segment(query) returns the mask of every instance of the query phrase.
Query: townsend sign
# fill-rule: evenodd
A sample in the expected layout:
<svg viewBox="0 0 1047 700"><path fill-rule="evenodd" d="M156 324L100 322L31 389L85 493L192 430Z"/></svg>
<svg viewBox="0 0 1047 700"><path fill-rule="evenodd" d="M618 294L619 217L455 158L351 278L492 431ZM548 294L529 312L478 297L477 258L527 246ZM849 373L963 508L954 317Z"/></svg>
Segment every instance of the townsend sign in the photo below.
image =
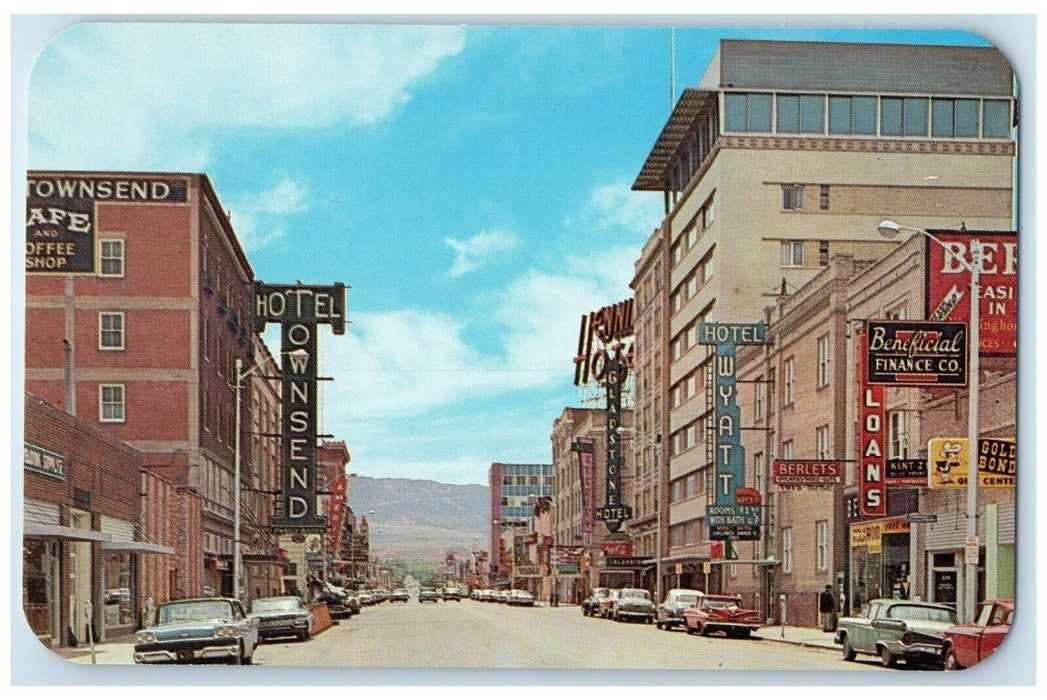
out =
<svg viewBox="0 0 1047 700"><path fill-rule="evenodd" d="M574 384L579 387L588 384L591 380L603 381L612 362L617 362L623 365L627 371L632 369L634 336L634 299L627 299L611 306L601 308L582 317L579 334L577 356L573 359L576 366Z"/></svg>
<svg viewBox="0 0 1047 700"><path fill-rule="evenodd" d="M866 321L867 346L866 351L867 380L869 384L904 386L965 386L967 382L967 324L925 321L877 321Z"/></svg>
<svg viewBox="0 0 1047 700"><path fill-rule="evenodd" d="M1017 298L1017 233L1007 231L961 231L935 230L930 232L942 245L936 245L931 241L926 241L925 258L926 289L925 316L928 320L970 323L970 273L960 260L970 263L972 243L977 240L981 247L981 263L979 269L979 336L980 354L984 356L1016 356Z"/></svg>
<svg viewBox="0 0 1047 700"><path fill-rule="evenodd" d="M345 285L340 283L327 287L312 286L272 285L256 282L254 294L254 328L261 333L267 323L279 323L281 327L282 385L282 485L277 516L271 520L276 531L291 532L325 532L326 519L317 512L317 470L316 457L317 427L317 325L322 324L330 325L337 336L345 333Z"/></svg>

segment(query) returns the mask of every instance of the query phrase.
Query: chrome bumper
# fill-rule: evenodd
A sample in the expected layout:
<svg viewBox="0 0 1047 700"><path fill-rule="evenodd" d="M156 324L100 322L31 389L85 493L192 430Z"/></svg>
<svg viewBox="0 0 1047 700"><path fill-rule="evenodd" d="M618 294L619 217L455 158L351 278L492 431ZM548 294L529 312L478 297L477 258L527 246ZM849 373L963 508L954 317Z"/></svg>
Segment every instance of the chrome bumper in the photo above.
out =
<svg viewBox="0 0 1047 700"><path fill-rule="evenodd" d="M230 645L204 647L199 649L178 651L161 649L146 651L134 651L134 663L192 663L196 661L202 661L220 659L239 656L239 645L235 643Z"/></svg>

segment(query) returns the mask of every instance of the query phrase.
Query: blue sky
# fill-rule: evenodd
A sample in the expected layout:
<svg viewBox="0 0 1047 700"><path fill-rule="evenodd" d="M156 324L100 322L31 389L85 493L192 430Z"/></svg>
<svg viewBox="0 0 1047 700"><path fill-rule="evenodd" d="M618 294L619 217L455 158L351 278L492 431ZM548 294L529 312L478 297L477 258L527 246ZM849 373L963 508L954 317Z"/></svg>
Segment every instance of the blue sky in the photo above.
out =
<svg viewBox="0 0 1047 700"><path fill-rule="evenodd" d="M631 296L628 284L639 249L662 220L662 196L629 190L670 112L670 29L666 27L195 24L89 23L72 26L43 47L29 80L27 167L35 169L201 172L211 179L259 279L272 283L349 284L347 335L323 337L323 373L336 379L322 386L322 430L346 441L354 457L350 470L362 475L430 479L450 483L485 483L490 462L551 462L550 427L566 406L581 405L572 366L580 315ZM697 83L721 38L988 44L967 32L678 27L676 31L676 93Z"/></svg>

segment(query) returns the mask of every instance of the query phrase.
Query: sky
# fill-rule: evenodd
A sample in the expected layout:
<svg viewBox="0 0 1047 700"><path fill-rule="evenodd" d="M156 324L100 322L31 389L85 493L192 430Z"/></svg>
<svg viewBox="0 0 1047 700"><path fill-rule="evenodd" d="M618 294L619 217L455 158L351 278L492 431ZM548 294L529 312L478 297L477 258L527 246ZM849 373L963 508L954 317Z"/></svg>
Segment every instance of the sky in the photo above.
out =
<svg viewBox="0 0 1047 700"><path fill-rule="evenodd" d="M321 431L346 442L353 456L349 470L360 475L485 484L491 462L550 463L552 422L569 406L582 406L572 365L581 315L632 296L628 285L642 246L662 221L662 194L630 190L671 111L672 30L647 19L632 26L513 26L493 24L185 24L158 19L154 22L80 23L59 33L41 49L28 81L26 162L29 169L205 173L210 179L259 280L269 283L347 284L348 327L343 337L322 332L322 392ZM969 32L906 29L904 20L883 18L893 29L784 28L772 18L765 27L698 24L675 27L675 95L699 81L721 38L989 45Z"/></svg>

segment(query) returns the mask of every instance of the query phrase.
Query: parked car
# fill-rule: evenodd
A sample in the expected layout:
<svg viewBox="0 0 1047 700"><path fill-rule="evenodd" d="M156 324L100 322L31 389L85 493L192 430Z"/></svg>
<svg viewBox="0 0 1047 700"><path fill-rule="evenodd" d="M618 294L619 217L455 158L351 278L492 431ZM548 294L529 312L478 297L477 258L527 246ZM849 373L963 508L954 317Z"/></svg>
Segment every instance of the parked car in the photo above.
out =
<svg viewBox="0 0 1047 700"><path fill-rule="evenodd" d="M503 603L507 603L508 599L508 591L504 590L495 590L492 594L492 598L493 602Z"/></svg>
<svg viewBox="0 0 1047 700"><path fill-rule="evenodd" d="M330 616L334 619L351 617L354 613L351 605L349 601L350 596L349 592L345 589L325 581L324 587L314 601L317 602L326 603Z"/></svg>
<svg viewBox="0 0 1047 700"><path fill-rule="evenodd" d="M435 589L427 588L423 588L419 593L418 599L420 603L429 602L437 603L440 599Z"/></svg>
<svg viewBox="0 0 1047 700"><path fill-rule="evenodd" d="M684 624L688 634L699 634L706 636L713 632L723 632L729 637L747 638L760 627L760 615L758 611L741 607L741 596L727 595L708 595L702 594L694 605L683 610Z"/></svg>
<svg viewBox="0 0 1047 700"><path fill-rule="evenodd" d="M201 598L174 601L162 604L157 609L157 623L136 633L133 657L136 664L168 663L187 664L217 662L250 664L259 638L260 621L247 615L239 600L224 598Z"/></svg>
<svg viewBox="0 0 1047 700"><path fill-rule="evenodd" d="M944 659L942 649L946 630L958 624L956 613L949 605L894 599L872 599L866 606L864 615L840 618L833 641L842 645L843 659L853 661L859 653L879 656L884 667L894 667L899 659L904 659L908 665L924 664L942 666Z"/></svg>
<svg viewBox="0 0 1047 700"><path fill-rule="evenodd" d="M470 600L480 600L481 590L479 589L473 589L469 594Z"/></svg>
<svg viewBox="0 0 1047 700"><path fill-rule="evenodd" d="M352 615L360 614L361 609L361 605L355 591L347 591L347 596L344 602L345 607L349 609Z"/></svg>
<svg viewBox="0 0 1047 700"><path fill-rule="evenodd" d="M507 604L517 606L534 606L535 602L534 596L529 591L518 589L513 589L508 593Z"/></svg>
<svg viewBox="0 0 1047 700"><path fill-rule="evenodd" d="M583 616L594 616L599 614L601 600L606 599L609 588L602 587L592 589L590 596L583 601L581 605Z"/></svg>
<svg viewBox="0 0 1047 700"><path fill-rule="evenodd" d="M699 597L704 596L701 591L693 589L671 589L666 594L665 599L656 607L656 626L660 629L670 630L675 626L684 624L683 610L694 606Z"/></svg>
<svg viewBox="0 0 1047 700"><path fill-rule="evenodd" d="M943 664L946 670L960 670L971 666L983 660L993 653L1009 631L1014 612L1014 599L985 600L978 610L974 622L955 626L946 630L942 647Z"/></svg>
<svg viewBox="0 0 1047 700"><path fill-rule="evenodd" d="M608 589L606 596L600 602L598 612L599 616L609 620L612 616L615 602L619 596L620 590L618 589Z"/></svg>
<svg viewBox="0 0 1047 700"><path fill-rule="evenodd" d="M624 588L620 590L619 595L614 604L612 615L612 619L619 621L639 620L648 624L652 623L655 618L655 606L651 599L650 594L646 589Z"/></svg>
<svg viewBox="0 0 1047 700"><path fill-rule="evenodd" d="M401 588L394 590L390 596L389 599L390 602L408 602L410 599L410 595L407 589Z"/></svg>
<svg viewBox="0 0 1047 700"><path fill-rule="evenodd" d="M447 601L449 600L453 600L460 603L461 597L461 591L457 588L454 587L444 588L443 595L443 600Z"/></svg>
<svg viewBox="0 0 1047 700"><path fill-rule="evenodd" d="M258 598L251 602L250 616L259 620L259 635L261 639L266 639L278 637L294 636L300 641L307 641L311 636L314 622L313 615L298 596Z"/></svg>
<svg viewBox="0 0 1047 700"><path fill-rule="evenodd" d="M491 589L482 589L480 593L480 600L484 602L491 602L492 598L493 590Z"/></svg>
<svg viewBox="0 0 1047 700"><path fill-rule="evenodd" d="M368 606L373 604L374 602L372 595L368 590L363 590L358 592L357 596L356 596L361 606Z"/></svg>

